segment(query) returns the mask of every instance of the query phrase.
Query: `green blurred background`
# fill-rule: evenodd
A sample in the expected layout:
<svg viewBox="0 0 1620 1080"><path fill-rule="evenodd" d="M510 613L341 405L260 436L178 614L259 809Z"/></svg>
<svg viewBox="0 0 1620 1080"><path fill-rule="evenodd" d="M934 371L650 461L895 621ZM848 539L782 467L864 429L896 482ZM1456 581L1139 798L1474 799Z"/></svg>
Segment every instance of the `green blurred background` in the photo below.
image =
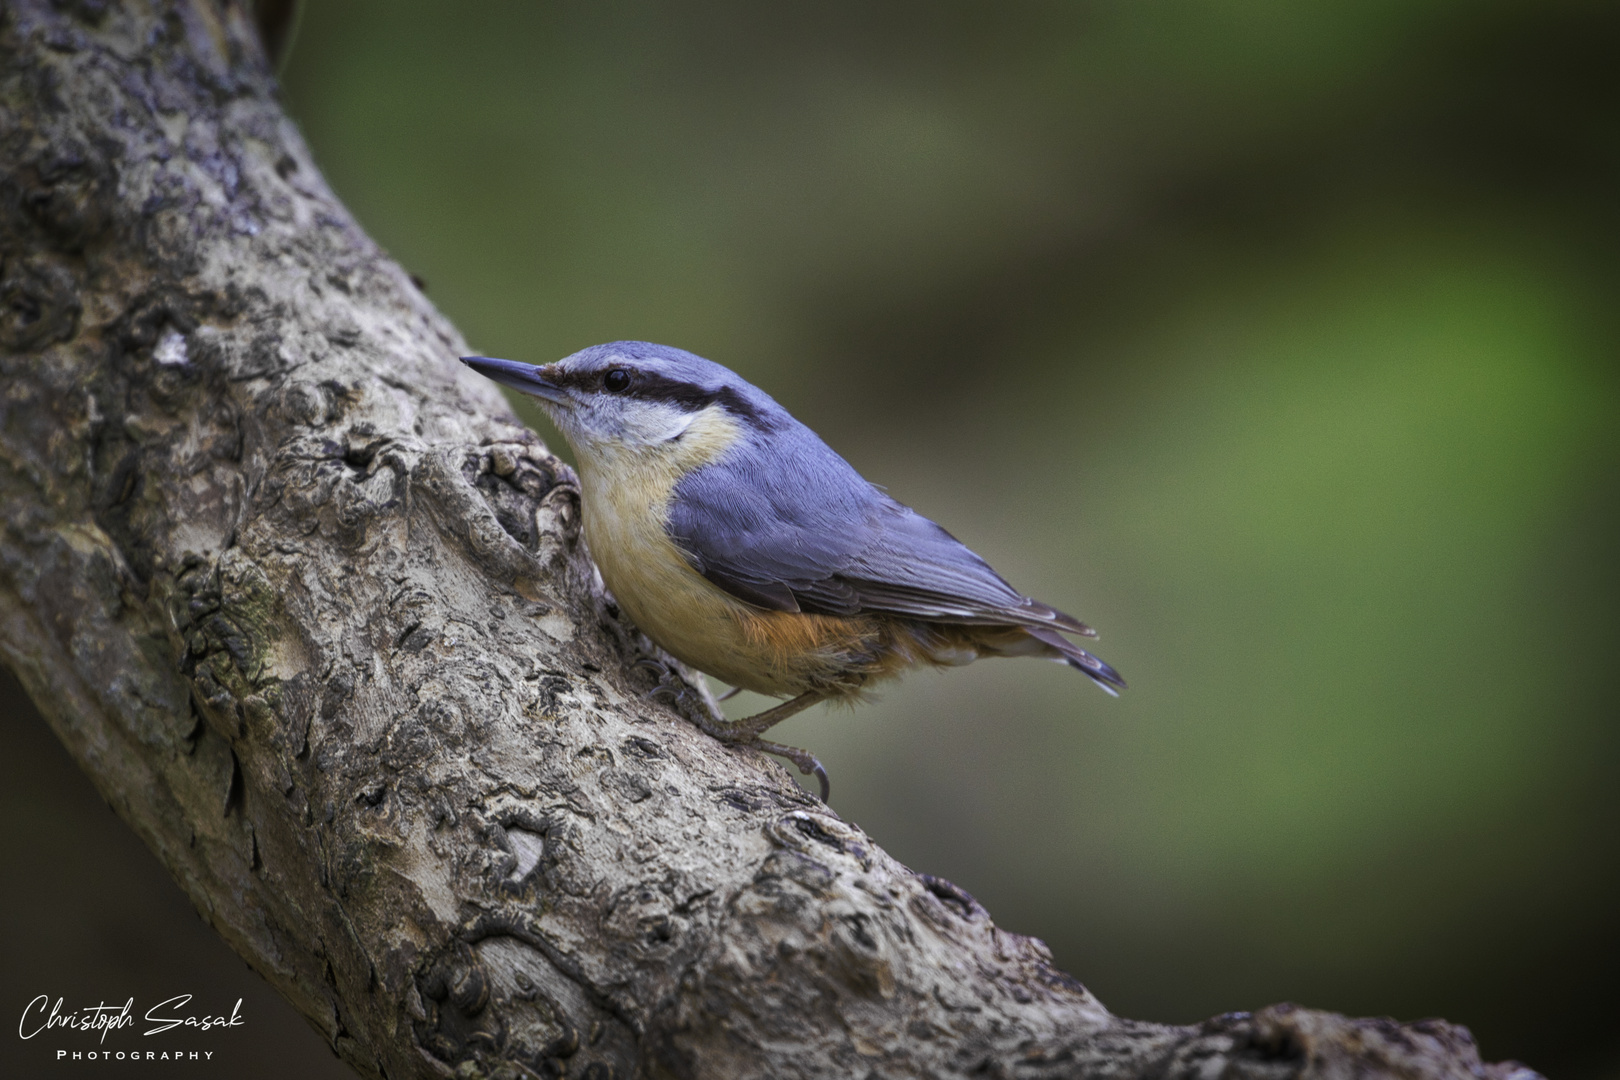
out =
<svg viewBox="0 0 1620 1080"><path fill-rule="evenodd" d="M943 523L1022 588L1100 627L1099 652L1133 684L1118 702L1058 665L1004 661L908 680L856 712L819 710L781 729L828 763L838 809L913 868L949 878L979 897L1004 928L1038 937L1116 1013L1173 1022L1285 1000L1357 1014L1442 1015L1472 1027L1487 1058L1520 1057L1556 1078L1620 1077L1620 828L1616 554L1619 550L1620 8L1611 3L1367 1L614 5L315 0L284 75L287 99L336 191L481 352L542 363L606 339L643 338L698 351L761 385L890 493Z"/></svg>

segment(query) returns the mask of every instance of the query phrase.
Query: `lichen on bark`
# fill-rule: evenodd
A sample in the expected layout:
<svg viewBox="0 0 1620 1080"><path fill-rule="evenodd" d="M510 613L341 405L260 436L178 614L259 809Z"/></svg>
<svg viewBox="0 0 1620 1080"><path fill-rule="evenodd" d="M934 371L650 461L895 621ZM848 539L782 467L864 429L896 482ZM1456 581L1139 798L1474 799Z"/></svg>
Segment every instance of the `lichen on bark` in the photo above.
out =
<svg viewBox="0 0 1620 1080"><path fill-rule="evenodd" d="M334 199L285 115L247 9L211 0L98 4L11 0L0 11L0 486L6 509L0 556L0 647L73 755L231 945L316 1025L357 1071L370 1076L1477 1076L1509 1077L1517 1066L1482 1066L1465 1030L1440 1022L1360 1021L1284 1006L1177 1028L1119 1020L1053 962L1041 942L1003 932L962 889L903 867L759 754L713 741L647 694L653 678L633 663L653 651L605 597L581 539L574 476L519 424L489 384L459 367L460 337Z"/></svg>

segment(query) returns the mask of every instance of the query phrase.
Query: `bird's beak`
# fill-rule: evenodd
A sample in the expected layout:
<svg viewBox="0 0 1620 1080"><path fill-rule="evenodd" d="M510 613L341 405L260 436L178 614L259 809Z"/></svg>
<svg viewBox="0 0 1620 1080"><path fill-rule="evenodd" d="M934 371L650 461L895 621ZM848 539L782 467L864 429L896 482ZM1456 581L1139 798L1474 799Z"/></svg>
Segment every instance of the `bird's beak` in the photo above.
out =
<svg viewBox="0 0 1620 1080"><path fill-rule="evenodd" d="M462 362L472 369L501 384L532 396L561 405L569 405L573 402L556 383L547 377L543 367L510 360L474 356L461 358Z"/></svg>

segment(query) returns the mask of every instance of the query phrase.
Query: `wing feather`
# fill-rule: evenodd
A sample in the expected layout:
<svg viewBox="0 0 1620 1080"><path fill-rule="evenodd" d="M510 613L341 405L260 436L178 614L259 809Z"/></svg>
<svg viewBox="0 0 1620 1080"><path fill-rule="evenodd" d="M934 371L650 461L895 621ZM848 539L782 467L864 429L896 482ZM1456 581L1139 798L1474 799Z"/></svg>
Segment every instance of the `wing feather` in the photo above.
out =
<svg viewBox="0 0 1620 1080"><path fill-rule="evenodd" d="M1011 588L984 560L935 523L881 493L806 428L796 423L775 433L770 454L745 444L736 446L720 459L691 473L677 485L669 508L668 533L700 573L736 598L767 609L841 615L882 612L944 622L1040 627L1093 637L1088 626Z"/></svg>

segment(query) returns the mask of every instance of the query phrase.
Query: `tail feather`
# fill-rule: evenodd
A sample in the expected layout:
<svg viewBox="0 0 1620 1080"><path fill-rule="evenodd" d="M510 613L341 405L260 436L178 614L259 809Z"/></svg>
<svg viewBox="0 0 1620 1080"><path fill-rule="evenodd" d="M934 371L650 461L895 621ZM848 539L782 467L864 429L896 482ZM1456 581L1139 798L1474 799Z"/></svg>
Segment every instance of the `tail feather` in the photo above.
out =
<svg viewBox="0 0 1620 1080"><path fill-rule="evenodd" d="M1058 632L1044 628L1026 628L1029 635L1050 646L1058 652L1062 661L1084 674L1111 696L1117 697L1120 690L1127 689L1127 685L1122 676L1109 665L1066 639Z"/></svg>

